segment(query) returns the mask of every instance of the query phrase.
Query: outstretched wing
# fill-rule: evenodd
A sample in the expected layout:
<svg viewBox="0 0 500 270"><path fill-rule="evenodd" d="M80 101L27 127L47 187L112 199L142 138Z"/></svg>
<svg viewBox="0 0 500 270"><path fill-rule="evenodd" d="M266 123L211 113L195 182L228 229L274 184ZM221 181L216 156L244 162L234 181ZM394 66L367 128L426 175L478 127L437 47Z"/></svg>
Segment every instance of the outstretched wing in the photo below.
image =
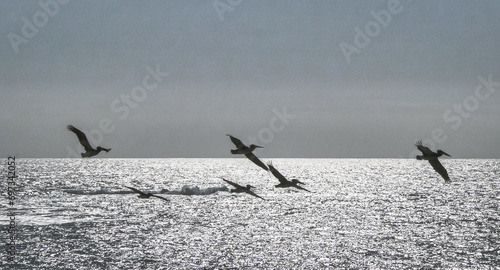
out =
<svg viewBox="0 0 500 270"><path fill-rule="evenodd" d="M252 153L248 153L244 155L255 164L265 170L268 171L269 169L265 164Z"/></svg>
<svg viewBox="0 0 500 270"><path fill-rule="evenodd" d="M248 193L248 194L261 199L264 200L265 200L265 199L259 196L253 192L249 190L246 190L248 191L244 191L247 193Z"/></svg>
<svg viewBox="0 0 500 270"><path fill-rule="evenodd" d="M429 160L429 162L432 166L436 172L437 172L444 178L445 182L449 182L450 180L449 176L448 175L447 171L443 166L438 159L431 159L433 160Z"/></svg>
<svg viewBox="0 0 500 270"><path fill-rule="evenodd" d="M233 186L237 188L244 188L244 187L238 184L231 181L227 180L223 178L222 179L222 180Z"/></svg>
<svg viewBox="0 0 500 270"><path fill-rule="evenodd" d="M293 186L296 187L298 189L305 190L303 191L312 192L300 186L296 185Z"/></svg>
<svg viewBox="0 0 500 270"><path fill-rule="evenodd" d="M239 148L243 148L246 147L240 140L228 134L225 134L230 137L231 140L235 145L239 150Z"/></svg>
<svg viewBox="0 0 500 270"><path fill-rule="evenodd" d="M71 125L68 125L67 128L69 130L76 134L79 140L80 144L84 147L85 151L88 151L93 150L86 136L83 132Z"/></svg>
<svg viewBox="0 0 500 270"><path fill-rule="evenodd" d="M147 194L137 189L132 187L124 186L125 187L130 189L137 193L141 194L142 195L147 195Z"/></svg>
<svg viewBox="0 0 500 270"><path fill-rule="evenodd" d="M435 153L429 149L429 148L422 145L422 141L419 141L414 145L417 146L418 150L419 150L426 156L435 155Z"/></svg>
<svg viewBox="0 0 500 270"><path fill-rule="evenodd" d="M155 195L153 194L150 196L162 199L168 202L169 202L169 200L161 196Z"/></svg>
<svg viewBox="0 0 500 270"><path fill-rule="evenodd" d="M274 176L281 182L279 183L288 183L289 181L277 170L274 167L271 163L268 163L268 165L269 169Z"/></svg>

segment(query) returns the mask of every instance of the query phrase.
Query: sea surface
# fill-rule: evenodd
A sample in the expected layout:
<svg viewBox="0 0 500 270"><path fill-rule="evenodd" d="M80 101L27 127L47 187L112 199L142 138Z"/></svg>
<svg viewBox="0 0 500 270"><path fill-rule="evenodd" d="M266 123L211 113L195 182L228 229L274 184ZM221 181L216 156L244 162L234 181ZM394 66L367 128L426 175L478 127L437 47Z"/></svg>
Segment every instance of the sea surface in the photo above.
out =
<svg viewBox="0 0 500 270"><path fill-rule="evenodd" d="M14 207L9 207L6 195L7 167L3 161L0 169L2 194L0 216L2 269L500 269L500 160L441 159L453 182L447 185L427 162L407 159L272 159L273 164L286 178L298 178L311 193L291 188L283 189L274 187L278 180L245 158L219 159L17 159L18 190ZM6 240L9 221L8 211L15 213L16 229L16 248L15 263L8 264L6 260ZM230 187L221 177L240 184L255 186L254 192L266 200L243 194L229 193ZM168 198L168 202L157 198L141 199L124 185L130 186Z"/></svg>

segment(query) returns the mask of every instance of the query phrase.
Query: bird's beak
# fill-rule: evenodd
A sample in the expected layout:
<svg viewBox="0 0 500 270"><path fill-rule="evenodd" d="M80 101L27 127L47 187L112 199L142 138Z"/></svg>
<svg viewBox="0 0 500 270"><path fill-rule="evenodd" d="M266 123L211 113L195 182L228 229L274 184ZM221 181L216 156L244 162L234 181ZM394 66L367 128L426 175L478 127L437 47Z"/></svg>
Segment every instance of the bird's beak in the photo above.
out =
<svg viewBox="0 0 500 270"><path fill-rule="evenodd" d="M256 145L254 146L257 148L264 148L264 147Z"/></svg>
<svg viewBox="0 0 500 270"><path fill-rule="evenodd" d="M451 157L452 156L446 153L447 152L442 151L444 155Z"/></svg>

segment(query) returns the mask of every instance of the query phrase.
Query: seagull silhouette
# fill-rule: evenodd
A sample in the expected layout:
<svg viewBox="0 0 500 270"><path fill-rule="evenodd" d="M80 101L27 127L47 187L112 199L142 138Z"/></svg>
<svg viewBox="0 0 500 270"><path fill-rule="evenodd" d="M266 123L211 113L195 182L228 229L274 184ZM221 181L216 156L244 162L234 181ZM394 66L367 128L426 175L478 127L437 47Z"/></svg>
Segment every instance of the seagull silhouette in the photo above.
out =
<svg viewBox="0 0 500 270"><path fill-rule="evenodd" d="M251 188L255 188L253 186L249 185L248 185L245 187L231 181L225 179L221 177L223 181L235 187L235 189L231 189L231 192L240 193L244 192L245 193L249 194L258 198L265 200L265 199L259 196L250 190Z"/></svg>
<svg viewBox="0 0 500 270"><path fill-rule="evenodd" d="M437 153L436 153L432 151L427 147L423 146L421 141L419 141L414 145L424 154L422 155L417 155L416 158L418 160L428 160L436 172L437 172L442 176L446 183L450 182L451 181L448 175L447 171L443 166L438 159L438 157L442 156L443 154L447 156L451 157L450 155L441 150L437 150Z"/></svg>
<svg viewBox="0 0 500 270"><path fill-rule="evenodd" d="M233 154L243 154L250 160L255 164L260 167L267 171L269 170L266 165L253 154L253 150L257 148L262 148L264 147L260 146L253 144L252 143L249 147L245 145L238 139L232 136L233 135L225 134L230 137L230 138L233 143L238 148L231 150L232 155Z"/></svg>
<svg viewBox="0 0 500 270"><path fill-rule="evenodd" d="M287 180L272 164L271 162L267 162L269 163L267 164L271 172L280 182L280 184L276 185L275 186L275 187L280 188L294 187L305 191L310 192L310 191L298 185L299 184L305 184L296 179L292 179L291 181Z"/></svg>
<svg viewBox="0 0 500 270"><path fill-rule="evenodd" d="M109 152L112 149L108 149L100 147L100 146L95 149L91 146L86 136L83 132L71 125L68 125L67 128L69 130L76 134L78 138L80 143L84 148L86 152L81 154L82 157L91 157L96 155L103 151Z"/></svg>

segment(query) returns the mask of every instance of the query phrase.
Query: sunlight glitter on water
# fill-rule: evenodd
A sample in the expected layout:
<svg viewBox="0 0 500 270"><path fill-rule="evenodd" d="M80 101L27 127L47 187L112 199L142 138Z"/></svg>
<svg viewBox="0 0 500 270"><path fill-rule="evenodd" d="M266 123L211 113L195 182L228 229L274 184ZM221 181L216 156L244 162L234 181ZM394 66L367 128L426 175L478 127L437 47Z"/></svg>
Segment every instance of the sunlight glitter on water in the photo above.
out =
<svg viewBox="0 0 500 270"><path fill-rule="evenodd" d="M23 186L19 194L17 217L20 222L18 263L39 269L73 268L148 269L252 268L267 269L381 268L386 269L415 268L500 268L499 239L500 216L498 206L500 195L500 183L497 176L499 160L443 160L454 182L447 184L424 162L400 159L274 159L273 164L285 177L301 179L313 193L273 187L278 182L274 177L245 159L20 159L18 180ZM231 194L220 177L245 185L250 183L265 201L243 194ZM163 194L170 202L157 199L141 200L123 185L133 186L145 191L159 192L166 189ZM188 188L198 195L185 195L182 188ZM7 221L3 209L0 220Z"/></svg>

